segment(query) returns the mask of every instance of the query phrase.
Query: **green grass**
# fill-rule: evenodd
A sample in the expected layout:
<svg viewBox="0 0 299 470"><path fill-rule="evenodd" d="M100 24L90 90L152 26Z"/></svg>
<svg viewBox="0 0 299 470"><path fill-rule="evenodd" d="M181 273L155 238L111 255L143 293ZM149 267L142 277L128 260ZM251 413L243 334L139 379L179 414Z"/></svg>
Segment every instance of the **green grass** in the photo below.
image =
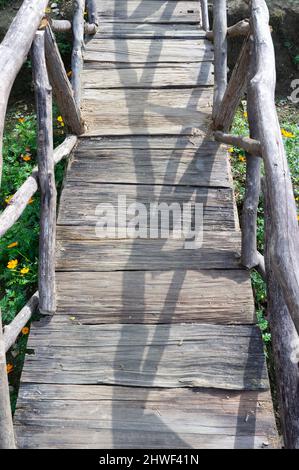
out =
<svg viewBox="0 0 299 470"><path fill-rule="evenodd" d="M297 212L299 215L299 138L298 115L295 111L290 112L281 104L278 108L281 119L280 118L282 132L288 136L283 138L289 166L297 207ZM267 299L265 282L257 272L253 271L251 275L252 284L254 292L258 323L266 346L270 344L271 338L266 317ZM245 190L246 166L245 151L233 146L230 150L232 169L234 180L234 186L238 209L241 216ZM232 131L233 134L244 135L249 135L248 123L246 113L242 107L238 112L235 118ZM257 231L257 240L258 250L263 253L264 249L264 210L262 197L261 196L258 210ZM269 348L266 347L264 351L269 352Z"/></svg>
<svg viewBox="0 0 299 470"><path fill-rule="evenodd" d="M39 224L40 200L39 191L28 202L27 206L21 217L5 235L0 239L0 287L1 297L0 302L3 324L7 324L11 322L37 288L38 256ZM0 209L3 210L9 203L9 199L17 190L31 173L33 168L37 164L36 133L36 118L33 110L28 111L26 105L13 110L8 114L3 144L3 162L4 160L2 183L0 194ZM27 333L21 333L19 339L7 355L7 362L10 368L9 379L11 390L12 407L14 410L17 394L19 380L27 344ZM57 119L57 112L54 108L54 146L58 145L64 138L64 130L61 124ZM64 162L60 162L55 169L56 184L59 189L62 182L64 171Z"/></svg>

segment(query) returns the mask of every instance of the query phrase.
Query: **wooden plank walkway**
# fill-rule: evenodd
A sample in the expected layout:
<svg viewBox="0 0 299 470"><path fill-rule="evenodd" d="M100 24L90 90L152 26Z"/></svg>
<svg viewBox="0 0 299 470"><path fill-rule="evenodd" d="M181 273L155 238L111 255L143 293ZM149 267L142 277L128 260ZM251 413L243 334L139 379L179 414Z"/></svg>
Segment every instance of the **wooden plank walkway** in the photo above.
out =
<svg viewBox="0 0 299 470"><path fill-rule="evenodd" d="M255 324L254 302L248 273L239 267L240 235L226 150L209 138L213 84L213 50L200 28L199 1L125 0L98 0L100 31L86 43L82 103L87 129L69 165L61 198L57 230L57 280L58 312L52 319L44 319L32 325L28 347L35 352L26 357L16 414L14 419L18 446L22 448L256 448L277 446L277 435L260 333ZM99 203L116 204L121 193L127 196L127 203L142 202L148 207L151 202L203 203L203 246L194 250L186 250L182 240L112 238L102 239L96 237L96 208Z"/></svg>

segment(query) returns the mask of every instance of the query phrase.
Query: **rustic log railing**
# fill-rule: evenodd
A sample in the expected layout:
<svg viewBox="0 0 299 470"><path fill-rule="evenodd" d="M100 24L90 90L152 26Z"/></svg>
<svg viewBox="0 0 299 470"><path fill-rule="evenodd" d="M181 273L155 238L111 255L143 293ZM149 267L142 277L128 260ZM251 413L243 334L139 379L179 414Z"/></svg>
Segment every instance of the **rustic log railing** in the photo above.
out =
<svg viewBox="0 0 299 470"><path fill-rule="evenodd" d="M214 31L208 31L205 37L214 41L215 55L215 83L213 125L215 139L220 142L241 147L246 153L246 177L245 198L243 206L241 263L248 269L257 269L264 277L267 284L268 313L273 345L273 351L279 396L280 412L285 448L299 448L299 321L299 235L294 195L275 105L276 70L274 50L269 23L269 13L265 0L245 0L249 7L249 19L227 28L226 0L217 0L213 2ZM246 90L247 92L247 109L250 133L248 137L229 135L235 113ZM261 162L264 166L263 190L265 209L265 253L263 257L257 250L257 215L261 186ZM240 55L227 86L227 39L238 34L245 37ZM202 5L202 16L206 16L207 0Z"/></svg>
<svg viewBox="0 0 299 470"><path fill-rule="evenodd" d="M0 314L0 448L14 448L15 446L7 378L5 354L16 340L21 330L30 319L38 307L40 314L52 315L56 309L55 280L55 238L56 216L56 191L54 171L55 164L70 154L76 145L78 136L84 133L84 126L80 109L80 80L83 61L82 50L84 43L84 34L94 34L98 26L95 0L74 0L74 15L73 22L58 20L52 21L46 17L47 0L24 0L3 41L0 46L1 85L0 90L0 182L2 171L2 151L4 123L8 100L13 83L30 50L35 91L38 135L37 152L38 165L14 195L0 216L0 236L4 235L21 216L33 194L39 189L41 193L39 256L38 290L9 325L5 325L3 330ZM72 58L72 85L69 81L51 27L52 23L56 32L72 29L74 38ZM53 150L52 89L58 106L69 134L61 145ZM88 23L84 23L85 8L88 12Z"/></svg>

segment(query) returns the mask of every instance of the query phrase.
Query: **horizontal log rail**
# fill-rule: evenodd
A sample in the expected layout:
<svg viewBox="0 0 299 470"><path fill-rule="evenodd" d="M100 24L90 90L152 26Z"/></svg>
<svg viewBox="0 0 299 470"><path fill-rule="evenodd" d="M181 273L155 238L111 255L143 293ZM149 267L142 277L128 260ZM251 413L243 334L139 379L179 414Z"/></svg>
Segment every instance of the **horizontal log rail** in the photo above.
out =
<svg viewBox="0 0 299 470"><path fill-rule="evenodd" d="M56 192L54 166L73 151L79 135L85 131L80 109L80 82L82 66L82 49L84 42L84 34L94 34L98 27L96 4L94 0L86 0L89 22L84 23L85 0L75 0L75 12L73 22L46 19L47 0L24 0L4 39L0 45L0 62L1 76L0 99L0 181L1 183L3 132L7 105L12 85L30 50L33 70L33 81L35 89L38 135L37 153L38 165L14 195L0 216L0 236L4 235L19 219L33 195L39 188L41 195L38 290L9 325L5 325L3 332L0 313L0 448L15 448L7 378L5 354L17 339L18 335L37 309L43 314L55 314L56 306L54 257L55 259ZM74 37L73 54L72 86L69 81L50 24L53 24L56 31L63 32L72 28ZM61 145L53 150L52 89L65 124L70 133Z"/></svg>
<svg viewBox="0 0 299 470"><path fill-rule="evenodd" d="M213 126L215 140L226 144L244 149L246 153L246 180L242 219L242 238L241 263L248 269L255 268L266 281L270 328L273 336L273 353L278 382L279 401L285 448L299 448L299 385L298 358L294 361L294 348L299 349L299 235L294 195L275 104L276 67L274 49L269 22L269 13L265 0L245 0L249 7L249 20L244 20L230 27L226 27L226 1L220 0L214 3L214 29L206 34L207 39L214 40L215 54L215 82ZM237 136L229 134L235 114L246 91L247 91L247 107L250 137ZM244 43L230 80L226 86L226 68L227 58L226 39L236 35L244 36ZM263 187L265 210L265 256L257 251L257 215L261 186L261 162L264 163Z"/></svg>

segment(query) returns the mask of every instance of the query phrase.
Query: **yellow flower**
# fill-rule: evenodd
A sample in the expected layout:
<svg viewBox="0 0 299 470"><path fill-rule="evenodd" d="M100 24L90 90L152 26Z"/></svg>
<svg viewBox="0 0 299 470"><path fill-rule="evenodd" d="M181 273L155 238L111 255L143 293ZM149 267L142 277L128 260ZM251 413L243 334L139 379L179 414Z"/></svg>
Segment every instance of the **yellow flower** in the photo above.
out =
<svg viewBox="0 0 299 470"><path fill-rule="evenodd" d="M248 116L248 113L245 111L243 114L244 118L246 118L247 120Z"/></svg>
<svg viewBox="0 0 299 470"><path fill-rule="evenodd" d="M30 198L28 202L28 204L32 204L34 200L33 198Z"/></svg>
<svg viewBox="0 0 299 470"><path fill-rule="evenodd" d="M21 158L26 162L31 160L31 156L28 154L24 154L26 155L22 155Z"/></svg>
<svg viewBox="0 0 299 470"><path fill-rule="evenodd" d="M297 215L297 221L299 221L299 215Z"/></svg>
<svg viewBox="0 0 299 470"><path fill-rule="evenodd" d="M10 197L9 195L6 199L5 197L5 201L8 205L9 204L13 197L12 194Z"/></svg>
<svg viewBox="0 0 299 470"><path fill-rule="evenodd" d="M18 260L16 259L14 260L10 260L7 265L7 268L10 269L15 269L18 264Z"/></svg>
<svg viewBox="0 0 299 470"><path fill-rule="evenodd" d="M234 152L234 148L232 147L231 146L228 150L229 153L233 153Z"/></svg>
<svg viewBox="0 0 299 470"><path fill-rule="evenodd" d="M13 365L9 363L6 365L6 370L9 375L10 371L11 373L13 369Z"/></svg>
<svg viewBox="0 0 299 470"><path fill-rule="evenodd" d="M18 246L18 242L14 242L8 245L7 244L7 248L12 248Z"/></svg>
<svg viewBox="0 0 299 470"><path fill-rule="evenodd" d="M20 117L22 118L18 118L18 122L20 123L24 123L25 119L24 117Z"/></svg>
<svg viewBox="0 0 299 470"><path fill-rule="evenodd" d="M51 13L51 8L47 7L45 10L45 13Z"/></svg>
<svg viewBox="0 0 299 470"><path fill-rule="evenodd" d="M57 121L61 123L62 121L63 123L63 120L62 116L58 116L57 119Z"/></svg>
<svg viewBox="0 0 299 470"><path fill-rule="evenodd" d="M72 76L72 71L71 69L68 73L67 71L67 76L70 77Z"/></svg>
<svg viewBox="0 0 299 470"><path fill-rule="evenodd" d="M245 162L246 160L247 159L243 156L239 156L239 160L242 162Z"/></svg>
<svg viewBox="0 0 299 470"><path fill-rule="evenodd" d="M29 272L29 268L27 267L25 267L20 270L21 275L24 275L28 273Z"/></svg>
<svg viewBox="0 0 299 470"><path fill-rule="evenodd" d="M27 335L29 332L29 328L27 327L23 327L21 331L23 335Z"/></svg>
<svg viewBox="0 0 299 470"><path fill-rule="evenodd" d="M281 131L282 135L286 138L294 138L295 136L294 134L284 129L281 129Z"/></svg>

